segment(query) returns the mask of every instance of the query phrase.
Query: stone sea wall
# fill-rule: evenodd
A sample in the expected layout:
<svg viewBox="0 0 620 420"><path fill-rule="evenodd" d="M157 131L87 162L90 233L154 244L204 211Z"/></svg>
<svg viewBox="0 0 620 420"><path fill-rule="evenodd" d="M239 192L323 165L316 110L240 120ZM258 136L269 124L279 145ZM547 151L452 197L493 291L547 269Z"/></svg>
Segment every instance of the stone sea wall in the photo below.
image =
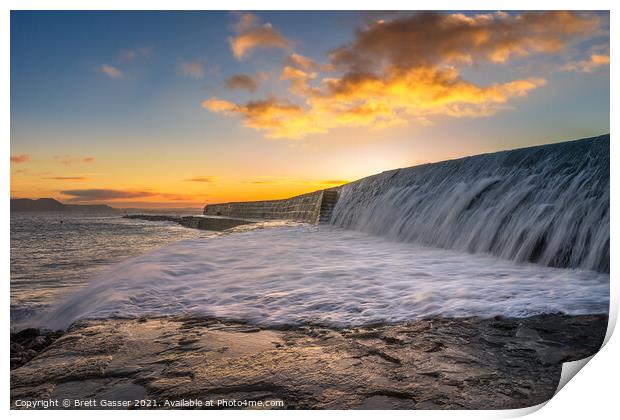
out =
<svg viewBox="0 0 620 420"><path fill-rule="evenodd" d="M299 221L310 223L318 223L320 215L321 205L323 198L324 190L314 192L280 200L253 201L243 202L233 202L227 203L206 205L204 209L204 215L209 216L222 216L235 218L248 219L271 220L279 219Z"/></svg>

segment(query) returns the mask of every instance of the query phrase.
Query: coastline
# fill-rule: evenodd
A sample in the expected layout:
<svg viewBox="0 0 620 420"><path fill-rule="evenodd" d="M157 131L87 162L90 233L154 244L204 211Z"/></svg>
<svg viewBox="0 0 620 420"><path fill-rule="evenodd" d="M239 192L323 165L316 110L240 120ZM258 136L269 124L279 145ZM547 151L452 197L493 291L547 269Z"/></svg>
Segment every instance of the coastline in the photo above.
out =
<svg viewBox="0 0 620 420"><path fill-rule="evenodd" d="M94 406L81 408L120 408L101 405L108 401L127 401L127 408L253 408L245 407L192 406L190 401L250 401L275 404L272 408L307 409L506 409L536 405L552 397L559 379L562 363L587 357L599 350L606 332L607 315L574 315L549 314L522 318L436 318L397 324L338 329L307 325L295 328L270 329L216 319L176 317L79 321L24 365L11 371L11 408L23 408L17 401L57 399L93 401ZM138 401L154 401L157 406L140 406Z"/></svg>

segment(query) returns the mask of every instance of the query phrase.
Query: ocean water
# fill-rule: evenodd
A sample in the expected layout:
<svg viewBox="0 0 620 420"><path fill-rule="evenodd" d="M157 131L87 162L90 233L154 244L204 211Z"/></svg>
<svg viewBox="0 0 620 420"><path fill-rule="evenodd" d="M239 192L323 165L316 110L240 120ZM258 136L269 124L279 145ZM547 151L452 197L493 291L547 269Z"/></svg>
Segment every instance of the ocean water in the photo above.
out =
<svg viewBox="0 0 620 420"><path fill-rule="evenodd" d="M11 214L10 226L11 312L12 321L25 320L42 311L91 281L94 276L106 267L150 250L184 239L206 238L214 234L209 232L189 229L170 222L152 222L124 219L121 212L108 213L76 212L67 213L43 212L16 212Z"/></svg>
<svg viewBox="0 0 620 420"><path fill-rule="evenodd" d="M475 316L488 317L499 315L522 317L536 314L561 312L570 314L603 313L608 312L609 294L609 274L594 271L556 268L527 263L519 263L487 255L477 255L393 241L381 237L328 225L312 226L292 223L280 225L273 223L260 229L244 228L234 233L179 241L109 267L93 276L89 285L58 303L33 322L53 328L64 328L77 319L95 318L182 315L204 315L246 321L266 326L293 325L315 323L339 327L372 323L393 323L434 316Z"/></svg>

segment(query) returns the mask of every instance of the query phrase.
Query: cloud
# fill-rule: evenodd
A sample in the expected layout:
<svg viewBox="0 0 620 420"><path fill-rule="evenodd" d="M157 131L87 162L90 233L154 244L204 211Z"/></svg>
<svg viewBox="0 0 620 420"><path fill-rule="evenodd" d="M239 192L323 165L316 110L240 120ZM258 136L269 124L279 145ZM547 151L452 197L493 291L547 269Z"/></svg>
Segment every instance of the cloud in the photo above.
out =
<svg viewBox="0 0 620 420"><path fill-rule="evenodd" d="M91 163L95 161L95 157L90 156L82 157L84 158L69 156L71 155L56 155L52 158L60 163L67 165L75 163L83 162L84 163Z"/></svg>
<svg viewBox="0 0 620 420"><path fill-rule="evenodd" d="M208 194L198 194L186 195L182 194L161 192L138 190L97 189L73 189L60 191L61 194L72 197L67 201L74 202L112 201L119 205L119 200L136 199L148 198L149 200L141 202L153 202L153 198L175 202L184 201L196 201L197 198L202 198L208 196Z"/></svg>
<svg viewBox="0 0 620 420"><path fill-rule="evenodd" d="M166 200L175 201L196 201L200 196L200 199L204 199L204 197L208 197L210 194L195 194L187 195L171 193L158 193L154 194Z"/></svg>
<svg viewBox="0 0 620 420"><path fill-rule="evenodd" d="M592 72L600 67L609 66L610 62L610 57L609 53L605 54L591 54L589 58L585 60L569 62L562 68L564 71L581 72L588 73Z"/></svg>
<svg viewBox="0 0 620 420"><path fill-rule="evenodd" d="M369 75L346 79L324 80L322 89L308 94L307 99L308 107L302 107L291 102L274 98L237 104L214 97L203 102L203 107L213 112L240 117L245 126L265 131L268 138L281 138L298 139L313 133L325 133L332 129L342 127L370 127L374 129L406 124L411 117L425 123L428 117L441 114L456 117L472 117L493 115L512 98L526 96L530 91L544 85L546 80L538 78L520 79L506 83L480 87L464 80L453 70L442 71L431 68L419 68L407 72L393 71L381 77ZM296 92L305 87L297 86Z"/></svg>
<svg viewBox="0 0 620 420"><path fill-rule="evenodd" d="M49 177L44 179L53 180L67 180L84 181L89 179L89 178L82 176L57 176L53 177Z"/></svg>
<svg viewBox="0 0 620 420"><path fill-rule="evenodd" d="M272 184L276 183L275 181L263 180L253 180L249 181L244 181L244 183L255 184Z"/></svg>
<svg viewBox="0 0 620 420"><path fill-rule="evenodd" d="M10 158L11 163L24 163L30 160L30 156L27 154L22 154L18 155L12 155Z"/></svg>
<svg viewBox="0 0 620 420"><path fill-rule="evenodd" d="M374 24L365 30L358 31L353 42L334 50L331 56L333 65L344 67L347 72L379 70L384 64L402 69L441 64L465 64L486 62L503 63L514 57L522 57L537 53L556 53L563 50L571 41L598 31L602 20L597 14L566 11L545 11L541 12L527 12L511 16L502 12L467 16L459 13L445 14L426 12Z"/></svg>
<svg viewBox="0 0 620 420"><path fill-rule="evenodd" d="M309 72L304 69L297 68L291 65L285 65L280 75L280 80L289 81L290 83L289 91L301 97L308 96L312 96L314 89L310 87L310 82L318 77L318 73L314 72Z"/></svg>
<svg viewBox="0 0 620 420"><path fill-rule="evenodd" d="M313 129L312 118L303 108L288 101L284 100L270 99L255 101L250 101L244 104L236 104L213 97L203 102L202 106L210 111L230 116L238 116L242 118L245 126L256 129L267 131L267 136L275 138L284 137L297 138L302 131L305 135L312 132L325 132L325 128L317 126Z"/></svg>
<svg viewBox="0 0 620 420"><path fill-rule="evenodd" d="M148 46L147 47L143 47L132 49L124 49L119 52L119 59L122 61L131 61L139 57L146 57L150 55L153 49L152 47Z"/></svg>
<svg viewBox="0 0 620 420"><path fill-rule="evenodd" d="M204 78L205 70L203 61L199 59L197 59L190 61L182 61L179 67L179 70L181 74L186 76L191 77L197 80Z"/></svg>
<svg viewBox="0 0 620 420"><path fill-rule="evenodd" d="M184 180L186 181L193 182L197 182L208 183L215 182L215 177L207 176L199 176L191 178Z"/></svg>
<svg viewBox="0 0 620 420"><path fill-rule="evenodd" d="M233 90L246 90L250 92L255 92L259 86L259 82L250 76L243 74L239 74L233 76L226 80L226 85L228 89Z"/></svg>
<svg viewBox="0 0 620 420"><path fill-rule="evenodd" d="M508 81L482 85L466 80L460 69L474 65L502 65L511 60L535 54L561 54L572 44L601 34L601 16L589 12L545 11L511 15L501 12L471 15L424 12L405 16L397 15L391 20L379 20L357 31L351 42L331 51L329 64L320 64L298 54L290 54L285 61L279 78L288 84L288 91L299 98L299 103L286 99L271 98L243 103L235 103L214 96L203 103L203 107L213 112L241 118L245 126L264 131L267 137L296 139L342 127L363 127L378 129L415 122L428 125L434 116L443 115L454 117L485 117L508 108L514 99L526 97L530 92L545 85L546 79L530 75Z"/></svg>
<svg viewBox="0 0 620 420"><path fill-rule="evenodd" d="M296 53L293 53L287 57L287 64L294 67L300 68L306 70L316 70L318 66L312 59L306 57Z"/></svg>
<svg viewBox="0 0 620 420"><path fill-rule="evenodd" d="M106 64L100 65L97 69L109 77L114 79L123 78L124 76L122 71L116 67Z"/></svg>
<svg viewBox="0 0 620 420"><path fill-rule="evenodd" d="M290 45L289 41L269 23L260 24L258 16L250 13L245 13L240 15L238 21L233 28L236 34L235 36L229 38L229 42L233 55L240 60L245 57L255 49L260 48L273 48L288 49Z"/></svg>
<svg viewBox="0 0 620 420"><path fill-rule="evenodd" d="M137 52L134 50L124 49L126 50L121 50L119 53L119 58L124 61L130 61L134 59L138 56Z"/></svg>
<svg viewBox="0 0 620 420"><path fill-rule="evenodd" d="M103 189L76 189L72 190L65 190L60 192L61 194L71 196L73 201L89 201L110 200L150 197L158 194L146 191L131 191L125 190Z"/></svg>
<svg viewBox="0 0 620 420"><path fill-rule="evenodd" d="M334 66L330 63L326 63L318 64L313 60L309 58L296 53L292 53L286 58L285 63L285 67L291 67L299 69L306 71L319 71L330 72L335 70Z"/></svg>

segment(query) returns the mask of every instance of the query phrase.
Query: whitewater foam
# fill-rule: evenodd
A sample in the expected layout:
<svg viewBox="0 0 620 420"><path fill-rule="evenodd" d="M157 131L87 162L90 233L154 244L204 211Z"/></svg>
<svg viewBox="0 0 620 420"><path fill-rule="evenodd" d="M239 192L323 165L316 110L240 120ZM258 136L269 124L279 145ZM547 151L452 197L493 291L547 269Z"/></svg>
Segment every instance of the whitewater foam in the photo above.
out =
<svg viewBox="0 0 620 420"><path fill-rule="evenodd" d="M542 265L609 272L610 217L609 210L609 135L594 138L487 154L386 172L344 185L332 214L332 223L338 226L384 236L392 239L464 252L492 254L506 259L535 262Z"/></svg>
<svg viewBox="0 0 620 420"><path fill-rule="evenodd" d="M499 315L522 317L542 313L564 312L570 314L607 313L609 296L609 274L592 271L553 268L527 263L517 263L483 255L474 255L398 242L391 242L383 238L330 226L309 226L305 225L254 230L206 239L182 241L116 265L93 279L88 286L39 320L40 324L60 329L81 318L133 317L189 314L241 320L267 326L313 322L337 327L381 322L392 323L434 316L473 316L488 317Z"/></svg>

